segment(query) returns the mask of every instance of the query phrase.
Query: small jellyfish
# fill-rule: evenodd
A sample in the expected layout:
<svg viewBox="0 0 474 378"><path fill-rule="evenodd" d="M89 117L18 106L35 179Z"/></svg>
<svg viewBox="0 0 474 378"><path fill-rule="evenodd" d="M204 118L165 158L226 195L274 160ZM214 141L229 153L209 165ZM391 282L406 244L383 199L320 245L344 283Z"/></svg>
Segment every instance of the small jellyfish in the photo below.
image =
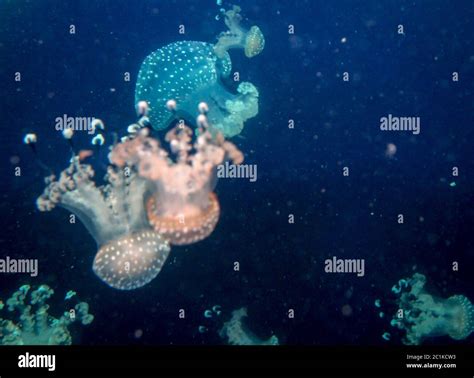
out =
<svg viewBox="0 0 474 378"><path fill-rule="evenodd" d="M388 341L392 338L391 337L390 333L386 332L382 335L382 338L387 341Z"/></svg>
<svg viewBox="0 0 474 378"><path fill-rule="evenodd" d="M381 301L380 299L376 299L374 305L376 306L374 307L380 308L381 306Z"/></svg>
<svg viewBox="0 0 474 378"><path fill-rule="evenodd" d="M221 315L222 311L221 312L221 307L220 305L216 305L212 307L212 311L218 315L218 316Z"/></svg>

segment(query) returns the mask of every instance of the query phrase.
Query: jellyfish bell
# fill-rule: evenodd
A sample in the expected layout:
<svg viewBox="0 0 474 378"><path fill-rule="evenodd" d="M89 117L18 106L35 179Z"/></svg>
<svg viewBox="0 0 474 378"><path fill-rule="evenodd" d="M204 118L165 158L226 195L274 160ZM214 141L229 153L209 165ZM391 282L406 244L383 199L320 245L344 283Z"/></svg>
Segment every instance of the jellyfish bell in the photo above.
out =
<svg viewBox="0 0 474 378"><path fill-rule="evenodd" d="M93 180L94 172L91 166L82 164L79 156L74 156L70 166L62 172L57 180L53 175L46 180L47 186L44 192L37 200L37 206L40 211L49 211L58 206L62 207L76 215L96 241L98 248L93 264L93 270L99 278L113 288L124 290L132 290L147 284L159 273L170 251L168 243L157 233L151 229L147 220L144 198L148 188L148 182L134 174L128 174L109 165L105 179L106 185L97 187Z"/></svg>
<svg viewBox="0 0 474 378"><path fill-rule="evenodd" d="M265 43L264 36L259 27L254 25L249 31L246 35L245 42L244 46L245 54L249 59L259 54L263 51Z"/></svg>
<svg viewBox="0 0 474 378"><path fill-rule="evenodd" d="M147 203L147 212L150 224L167 240L174 245L189 245L204 239L208 237L214 230L218 222L220 214L220 207L216 194L211 192L207 200L201 201L204 205L198 206L188 206L180 209L181 213L174 213L169 211L169 206L160 206L160 202L157 202L154 196L150 197Z"/></svg>
<svg viewBox="0 0 474 378"><path fill-rule="evenodd" d="M204 126L200 131L200 135L193 140L193 132L187 125L178 125L168 132L165 139L169 143L172 156L168 155L167 151L160 146L158 141L140 133L134 138L114 147L110 155L110 161L120 167L129 166L133 167L139 176L151 181L153 185L150 196L145 203L149 222L155 230L173 245L185 245L195 243L208 237L216 227L220 214L220 207L217 197L213 191L217 181L216 172L217 166L227 160L231 160L238 164L243 160L243 155L232 143L228 142L221 136L214 136Z"/></svg>
<svg viewBox="0 0 474 378"><path fill-rule="evenodd" d="M450 314L452 320L447 328L447 334L452 338L456 340L462 340L467 338L474 330L474 306L467 297L460 295L456 295L449 297L446 301L446 306L451 309Z"/></svg>
<svg viewBox="0 0 474 378"><path fill-rule="evenodd" d="M163 238L158 234L149 230L144 230L137 232L128 234L112 241L100 247L94 259L93 266L93 270L97 276L114 288L125 290L130 290L138 288L147 284L157 276L163 265L170 250L168 245L163 242Z"/></svg>
<svg viewBox="0 0 474 378"><path fill-rule="evenodd" d="M229 137L239 134L242 130L246 121L258 114L258 89L250 82L241 82L235 90L231 90L223 83L232 72L232 62L227 50L234 48L242 48L247 57L257 56L264 48L264 38L259 28L254 26L248 32L239 26L241 18L238 7L226 12L226 21L229 31L221 34L216 45L195 41L181 41L169 44L153 52L145 58L141 66L136 83L135 101L147 101L151 107L149 114L151 123L156 130L165 129L177 118L183 118L190 122L194 121L192 115L202 101L212 106L207 115L214 128Z"/></svg>

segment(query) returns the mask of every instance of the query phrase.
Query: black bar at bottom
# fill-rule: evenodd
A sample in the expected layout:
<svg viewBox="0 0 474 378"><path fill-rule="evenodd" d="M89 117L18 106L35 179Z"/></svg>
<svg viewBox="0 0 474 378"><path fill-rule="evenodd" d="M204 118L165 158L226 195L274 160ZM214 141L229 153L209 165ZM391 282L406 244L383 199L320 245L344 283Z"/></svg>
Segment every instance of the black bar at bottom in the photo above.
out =
<svg viewBox="0 0 474 378"><path fill-rule="evenodd" d="M153 375L158 377L179 376L196 376L219 377L228 376L243 377L254 376L265 377L286 376L290 377L309 376L331 376L352 377L356 376L399 377L423 376L434 377L474 377L474 347L470 345L451 345L447 346L406 347L350 347L320 346L316 347L294 346L244 347L222 346L183 346L139 347L135 346L97 347L74 346L66 347L10 347L4 346L0 347L0 377L31 376L51 376L86 377L95 374L102 376L119 376L136 377ZM35 364L42 364L51 367L31 367ZM50 365L54 355L54 372ZM19 368L19 363L28 366Z"/></svg>

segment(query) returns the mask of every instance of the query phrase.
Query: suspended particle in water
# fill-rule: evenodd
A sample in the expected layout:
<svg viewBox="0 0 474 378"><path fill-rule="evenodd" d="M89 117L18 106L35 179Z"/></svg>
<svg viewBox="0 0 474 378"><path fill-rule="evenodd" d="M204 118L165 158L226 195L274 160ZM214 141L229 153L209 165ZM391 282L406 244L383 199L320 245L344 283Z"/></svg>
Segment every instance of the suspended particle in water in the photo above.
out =
<svg viewBox="0 0 474 378"><path fill-rule="evenodd" d="M380 299L376 299L374 303L375 307L380 308L381 306L381 301Z"/></svg>
<svg viewBox="0 0 474 378"><path fill-rule="evenodd" d="M218 316L221 315L222 311L221 312L221 307L220 305L216 305L212 307L212 311L218 315Z"/></svg>
<svg viewBox="0 0 474 378"><path fill-rule="evenodd" d="M201 325L198 327L199 333L204 333L208 331L208 328L202 325Z"/></svg>
<svg viewBox="0 0 474 378"><path fill-rule="evenodd" d="M392 143L388 143L386 147L385 156L388 158L393 158L395 155L397 151L397 149L396 145Z"/></svg>
<svg viewBox="0 0 474 378"><path fill-rule="evenodd" d="M67 292L65 298L65 300L69 300L70 299L77 294L76 293L76 292L71 290Z"/></svg>
<svg viewBox="0 0 474 378"><path fill-rule="evenodd" d="M382 335L382 338L387 341L389 341L391 337L390 333L386 332Z"/></svg>
<svg viewBox="0 0 474 378"><path fill-rule="evenodd" d="M206 310L204 313L204 317L208 318L212 318L213 314L214 313L210 310Z"/></svg>
<svg viewBox="0 0 474 378"><path fill-rule="evenodd" d="M134 331L134 336L136 339L140 339L143 335L143 331L142 329L138 329Z"/></svg>
<svg viewBox="0 0 474 378"><path fill-rule="evenodd" d="M347 304L343 306L341 310L343 315L344 316L349 317L351 316L353 312L352 307L348 304Z"/></svg>

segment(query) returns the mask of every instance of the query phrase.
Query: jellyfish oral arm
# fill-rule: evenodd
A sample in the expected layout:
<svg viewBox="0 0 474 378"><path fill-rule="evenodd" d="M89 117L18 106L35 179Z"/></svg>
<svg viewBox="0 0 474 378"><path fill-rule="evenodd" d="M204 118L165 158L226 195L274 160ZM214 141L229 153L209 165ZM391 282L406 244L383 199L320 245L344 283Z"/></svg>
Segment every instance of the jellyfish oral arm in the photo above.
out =
<svg viewBox="0 0 474 378"><path fill-rule="evenodd" d="M75 192L68 192L63 195L60 206L77 216L97 243L100 245L103 240L107 240L107 235L111 232L115 222L113 219L108 217L110 212L106 204L103 200L102 195L98 189L94 187L95 188L83 188L79 189L80 195ZM94 206L89 205L94 202ZM107 227L103 227L103 225L107 225Z"/></svg>
<svg viewBox="0 0 474 378"><path fill-rule="evenodd" d="M214 47L214 51L217 56L221 59L225 57L226 52L230 49L244 49L245 35L242 31L236 34L229 32L223 32L218 36L218 41Z"/></svg>

